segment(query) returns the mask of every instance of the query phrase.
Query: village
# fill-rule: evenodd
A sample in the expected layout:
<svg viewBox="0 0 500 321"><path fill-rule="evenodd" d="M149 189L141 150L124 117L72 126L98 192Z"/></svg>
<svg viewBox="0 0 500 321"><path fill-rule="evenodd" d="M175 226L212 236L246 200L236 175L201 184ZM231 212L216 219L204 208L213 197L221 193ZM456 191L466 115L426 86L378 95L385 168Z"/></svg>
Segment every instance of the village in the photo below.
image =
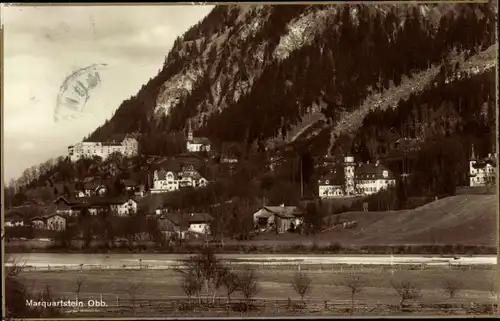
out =
<svg viewBox="0 0 500 321"><path fill-rule="evenodd" d="M24 206L24 213L17 208L8 209L5 221L8 239L36 235L33 231L53 232L45 235L52 235L65 230L69 227L81 224L80 216L87 215L103 220L110 214L119 219L134 217L140 212L143 218L154 222L155 229L166 239L201 238L208 242L212 233L211 228L214 218L207 212L190 212L159 203L158 205L143 203L152 202L150 196L160 196L188 189L193 190L206 188L214 178L203 176L198 169L210 160L212 148L209 139L202 137L195 137L190 125L186 138L185 152L176 157L162 158L150 167L145 184L131 179L121 180L123 194L110 197L106 186L100 181L92 178L83 182L71 192L66 189L52 201L52 206L41 215L34 215L39 211L27 212ZM341 163L326 155L315 167L317 171L322 173L317 182L316 199L333 201L373 195L385 190L395 187L397 181L394 173L378 160L374 162L356 162L353 156L345 155ZM289 232L301 231L307 206L284 204L267 204L264 200L252 213L253 230L259 233L269 232L279 234ZM137 156L139 152L139 142L131 135L126 135L119 140L115 139L105 142L81 142L68 148L68 158L73 163L85 159L105 159L119 155L124 158ZM473 145L469 165L470 187L484 186L493 182L496 174L495 156L490 154L486 159L476 159ZM233 153L219 155L219 163L225 166L227 174L231 175L239 161L238 157ZM393 146L394 151L402 146L411 152L418 148L419 144L417 140L399 139ZM340 227L348 228L358 223L354 221L334 224L328 228ZM21 229L32 232L9 233L9 231ZM273 162L266 169L273 172ZM362 209L367 212L367 202Z"/></svg>

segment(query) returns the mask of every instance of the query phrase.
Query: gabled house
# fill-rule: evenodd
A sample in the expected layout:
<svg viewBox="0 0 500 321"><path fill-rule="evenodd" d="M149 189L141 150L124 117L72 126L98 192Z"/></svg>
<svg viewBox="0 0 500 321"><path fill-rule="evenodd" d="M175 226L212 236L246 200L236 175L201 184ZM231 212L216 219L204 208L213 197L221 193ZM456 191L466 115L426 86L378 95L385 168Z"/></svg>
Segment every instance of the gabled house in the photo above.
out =
<svg viewBox="0 0 500 321"><path fill-rule="evenodd" d="M33 217L31 220L31 224L33 228L38 229L45 229L46 223L46 218L44 217L36 216L38 217Z"/></svg>
<svg viewBox="0 0 500 321"><path fill-rule="evenodd" d="M205 213L194 213L176 212L171 213L166 213L159 216L158 220L160 228L163 232L168 234L177 233L183 237L186 232L190 232L198 234L210 234L210 223L213 219L209 214Z"/></svg>
<svg viewBox="0 0 500 321"><path fill-rule="evenodd" d="M65 230L66 228L66 218L63 216L59 214L53 214L46 217L46 229L50 230L61 231Z"/></svg>
<svg viewBox="0 0 500 321"><path fill-rule="evenodd" d="M283 204L280 206L265 206L260 209L256 212L253 215L254 224L257 229L264 230L274 230L279 233L283 233L292 227L296 227L302 224L304 212L296 206L286 206Z"/></svg>
<svg viewBox="0 0 500 321"><path fill-rule="evenodd" d="M153 193L163 193L172 192L185 187L197 188L206 186L208 183L207 179L201 176L199 172L195 170L193 165L187 164L172 168L155 170L153 174L153 187L150 191Z"/></svg>
<svg viewBox="0 0 500 321"><path fill-rule="evenodd" d="M84 201L80 198L74 199L76 198L72 198L65 196L60 196L53 202L56 206L56 213L62 215L66 215L73 216L78 215L81 211L81 206Z"/></svg>

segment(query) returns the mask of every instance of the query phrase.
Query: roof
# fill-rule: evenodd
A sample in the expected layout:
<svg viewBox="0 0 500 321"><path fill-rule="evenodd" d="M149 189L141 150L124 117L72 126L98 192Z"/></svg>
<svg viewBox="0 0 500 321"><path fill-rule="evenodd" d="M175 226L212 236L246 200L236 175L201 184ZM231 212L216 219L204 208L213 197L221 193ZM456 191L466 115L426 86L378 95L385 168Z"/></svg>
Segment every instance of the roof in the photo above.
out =
<svg viewBox="0 0 500 321"><path fill-rule="evenodd" d="M318 180L318 184L321 185L337 185L339 186L343 184L345 179L343 170L337 169L333 169L328 173L323 176Z"/></svg>
<svg viewBox="0 0 500 321"><path fill-rule="evenodd" d="M373 179L375 180L380 179L395 179L394 175L389 169L384 166L380 164L372 163L361 164L355 168L355 175L356 179L364 180ZM384 171L387 171L387 176L384 176Z"/></svg>
<svg viewBox="0 0 500 321"><path fill-rule="evenodd" d="M137 182L131 179L125 179L124 181L123 179L123 184L127 187L134 187L138 185Z"/></svg>
<svg viewBox="0 0 500 321"><path fill-rule="evenodd" d="M264 218L271 217L269 216L276 215L282 218L294 218L299 215L303 214L303 213L298 207L294 206L265 206L256 213L260 212L258 216Z"/></svg>
<svg viewBox="0 0 500 321"><path fill-rule="evenodd" d="M156 171L158 176L158 180L166 180L166 177L168 173L172 173L173 175L173 179L176 180L177 180L178 176L176 172L177 171L161 169Z"/></svg>
<svg viewBox="0 0 500 321"><path fill-rule="evenodd" d="M46 217L44 217L36 216L38 217L34 217L30 220L33 221L37 220L41 221L45 221L46 219Z"/></svg>
<svg viewBox="0 0 500 321"><path fill-rule="evenodd" d="M212 220L214 220L213 219L210 214L206 213L190 213L181 212L177 213L167 213L160 216L160 219L167 219L171 221L174 225L179 226L184 223L185 224L186 222L190 224L202 223L206 223Z"/></svg>
<svg viewBox="0 0 500 321"><path fill-rule="evenodd" d="M197 180L203 178L197 171L183 171L178 174L179 178L183 179L186 178L190 178L194 180Z"/></svg>
<svg viewBox="0 0 500 321"><path fill-rule="evenodd" d="M120 143L125 139L127 135L126 134L122 134L116 133L118 134L112 134L107 140L107 142L120 142Z"/></svg>
<svg viewBox="0 0 500 321"><path fill-rule="evenodd" d="M63 218L66 219L65 217L59 214L56 213L54 214L47 215L43 218L47 219L51 219L50 218L58 216Z"/></svg>
<svg viewBox="0 0 500 321"><path fill-rule="evenodd" d="M210 143L209 139L205 137L193 137L192 141L189 142L195 144L209 145Z"/></svg>
<svg viewBox="0 0 500 321"><path fill-rule="evenodd" d="M60 196L54 202L62 201L72 207L80 208L97 206L108 205L120 205L125 203L130 200L132 200L137 203L137 199L136 201L135 198L122 196L114 198L107 198L97 197L87 198L89 197L81 198L71 198Z"/></svg>

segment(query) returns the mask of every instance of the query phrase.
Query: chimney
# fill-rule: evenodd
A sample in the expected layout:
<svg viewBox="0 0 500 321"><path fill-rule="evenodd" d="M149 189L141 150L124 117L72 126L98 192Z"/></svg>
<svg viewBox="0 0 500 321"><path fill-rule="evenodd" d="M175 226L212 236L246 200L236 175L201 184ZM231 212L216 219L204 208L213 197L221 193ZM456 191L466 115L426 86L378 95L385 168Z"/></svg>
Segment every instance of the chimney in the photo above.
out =
<svg viewBox="0 0 500 321"><path fill-rule="evenodd" d="M380 162L379 160L376 160L376 164L374 165L379 166Z"/></svg>
<svg viewBox="0 0 500 321"><path fill-rule="evenodd" d="M285 204L284 203L279 206L284 207L285 207Z"/></svg>
<svg viewBox="0 0 500 321"><path fill-rule="evenodd" d="M492 154L490 153L488 153L488 158L491 158L492 156Z"/></svg>

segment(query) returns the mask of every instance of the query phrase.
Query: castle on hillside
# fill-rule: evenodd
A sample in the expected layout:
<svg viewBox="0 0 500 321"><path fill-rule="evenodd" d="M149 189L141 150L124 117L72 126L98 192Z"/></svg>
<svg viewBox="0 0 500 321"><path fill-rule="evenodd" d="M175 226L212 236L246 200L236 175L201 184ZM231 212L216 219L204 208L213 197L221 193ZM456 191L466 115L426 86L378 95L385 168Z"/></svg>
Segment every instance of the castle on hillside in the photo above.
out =
<svg viewBox="0 0 500 321"><path fill-rule="evenodd" d="M496 164L497 155L496 153L492 154L488 154L488 157L480 159L476 157L473 144L472 146L471 151L471 157L469 161L469 183L470 187L484 186L495 183L496 176L496 172L497 162Z"/></svg>
<svg viewBox="0 0 500 321"><path fill-rule="evenodd" d="M186 144L186 150L189 152L210 152L211 148L210 142L209 142L208 138L204 137L194 137L191 125L191 122L189 122L189 126Z"/></svg>
<svg viewBox="0 0 500 321"><path fill-rule="evenodd" d="M98 156L105 159L113 153L118 153L124 155L122 156L130 157L138 155L139 144L136 138L129 135L117 135L104 142L80 142L74 145L68 147L68 155L71 161L75 162L80 159L85 158L91 158L95 156Z"/></svg>
<svg viewBox="0 0 500 321"><path fill-rule="evenodd" d="M318 181L318 194L320 198L329 198L364 195L371 195L396 184L395 175L378 161L374 163L355 163L353 156L345 156L344 161L341 167L332 168L328 174Z"/></svg>

